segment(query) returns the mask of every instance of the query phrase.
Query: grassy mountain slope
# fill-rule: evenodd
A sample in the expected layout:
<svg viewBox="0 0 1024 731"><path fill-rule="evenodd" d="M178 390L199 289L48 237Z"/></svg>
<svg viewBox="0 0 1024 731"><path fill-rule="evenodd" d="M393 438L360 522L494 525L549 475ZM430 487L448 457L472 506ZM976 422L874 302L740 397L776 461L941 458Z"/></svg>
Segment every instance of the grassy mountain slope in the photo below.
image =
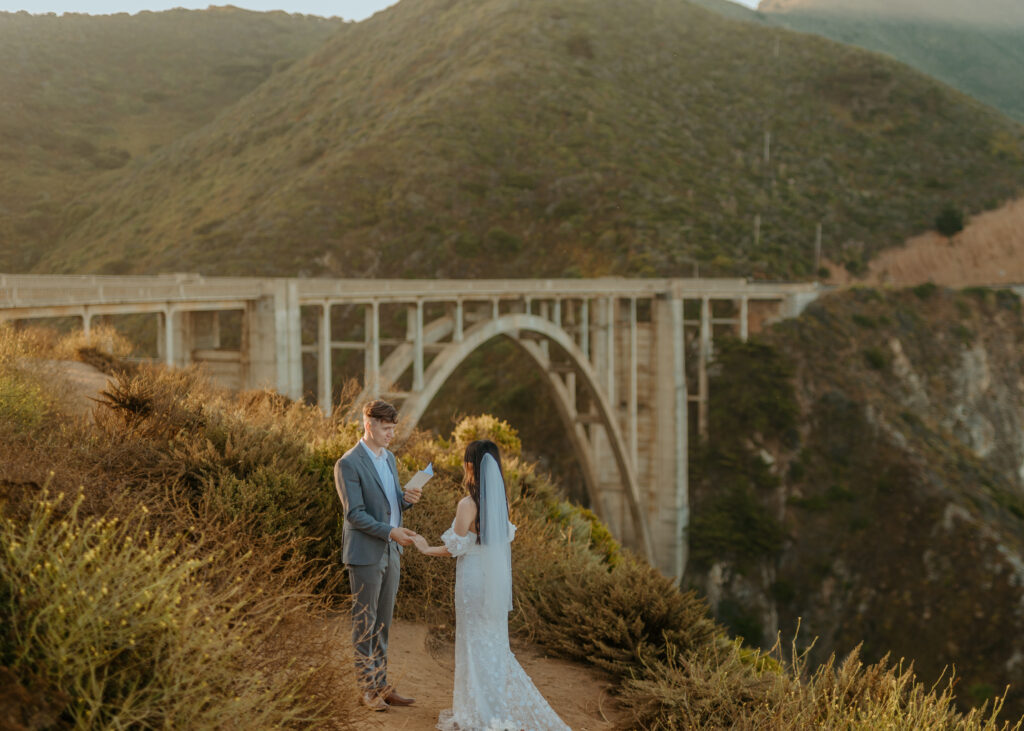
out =
<svg viewBox="0 0 1024 731"><path fill-rule="evenodd" d="M840 12L853 15L916 19L995 27L1012 25L1024 27L1024 7L1016 0L978 0L968 3L961 0L761 0L757 9L767 13L781 12L824 11Z"/></svg>
<svg viewBox="0 0 1024 731"><path fill-rule="evenodd" d="M814 227L824 223L826 254L857 269L869 254L926 228L950 198L973 211L997 205L1024 187L1022 127L891 61L813 37L726 19L679 0L644 0L631 4L577 0L426 0L401 4L351 28L281 74L275 75L210 125L122 169L106 189L76 201L76 218L62 229L60 245L37 270L135 272L186 268L218 273L401 276L688 274L696 257L704 272L798 277L811 275ZM772 133L771 160L763 161L765 131ZM760 215L760 234L754 243L754 218Z"/></svg>
<svg viewBox="0 0 1024 731"><path fill-rule="evenodd" d="M273 73L314 49L330 34L345 27L340 21L281 13L255 13L225 6L201 11L174 10L169 12L111 16L0 14L0 165L0 269L25 268L39 255L37 248L59 224L68 198L104 183L104 175L212 120L219 111L237 101Z"/></svg>
<svg viewBox="0 0 1024 731"><path fill-rule="evenodd" d="M949 84L1024 123L1024 24L981 25L854 14L850 12L833 13L811 9L765 15L772 20L792 29L819 34L837 41L884 53Z"/></svg>

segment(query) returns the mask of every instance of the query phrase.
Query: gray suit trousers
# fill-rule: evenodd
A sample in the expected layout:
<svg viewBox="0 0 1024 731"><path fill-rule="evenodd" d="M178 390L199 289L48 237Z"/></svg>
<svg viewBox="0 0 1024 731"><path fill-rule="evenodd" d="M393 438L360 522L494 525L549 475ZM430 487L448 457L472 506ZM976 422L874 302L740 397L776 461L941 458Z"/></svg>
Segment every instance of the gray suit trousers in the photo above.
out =
<svg viewBox="0 0 1024 731"><path fill-rule="evenodd" d="M377 564L347 566L353 601L352 633L355 650L356 667L360 682L365 690L383 690L387 684L387 661L388 635L392 619L400 576L400 554L396 543L390 541Z"/></svg>

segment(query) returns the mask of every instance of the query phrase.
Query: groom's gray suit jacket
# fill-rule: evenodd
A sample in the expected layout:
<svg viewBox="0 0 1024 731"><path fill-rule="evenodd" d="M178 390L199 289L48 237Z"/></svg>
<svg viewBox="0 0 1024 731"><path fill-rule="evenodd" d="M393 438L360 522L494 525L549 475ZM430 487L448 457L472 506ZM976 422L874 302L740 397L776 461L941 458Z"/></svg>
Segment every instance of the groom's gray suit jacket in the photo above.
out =
<svg viewBox="0 0 1024 731"><path fill-rule="evenodd" d="M381 558L386 547L391 527L390 520L391 508L376 468L364 445L358 443L339 459L334 468L336 486L344 511L342 561L348 565L363 565L376 564ZM400 486L395 457L390 451L385 450L395 485L399 491L399 503L402 511L412 506L404 498ZM402 526L402 519L400 514L397 525ZM399 553L403 548L398 545Z"/></svg>

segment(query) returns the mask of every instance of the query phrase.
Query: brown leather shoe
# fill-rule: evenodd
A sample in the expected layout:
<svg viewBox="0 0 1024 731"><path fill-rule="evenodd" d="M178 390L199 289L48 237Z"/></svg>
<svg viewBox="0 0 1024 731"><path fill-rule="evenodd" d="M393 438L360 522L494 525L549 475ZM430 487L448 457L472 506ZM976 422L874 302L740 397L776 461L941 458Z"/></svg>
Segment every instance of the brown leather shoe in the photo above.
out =
<svg viewBox="0 0 1024 731"><path fill-rule="evenodd" d="M362 694L361 700L364 705L371 710L376 712L387 711L389 707L388 703L384 699L377 691L367 691Z"/></svg>
<svg viewBox="0 0 1024 731"><path fill-rule="evenodd" d="M409 706L415 703L415 699L404 697L397 693L394 688L389 686L384 691L380 696L388 705L401 706Z"/></svg>

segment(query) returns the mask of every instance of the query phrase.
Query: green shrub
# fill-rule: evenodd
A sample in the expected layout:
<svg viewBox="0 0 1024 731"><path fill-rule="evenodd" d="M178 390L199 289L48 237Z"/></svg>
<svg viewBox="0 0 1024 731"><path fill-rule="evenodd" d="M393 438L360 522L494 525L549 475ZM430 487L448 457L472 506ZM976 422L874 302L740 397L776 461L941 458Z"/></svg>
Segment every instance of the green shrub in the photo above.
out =
<svg viewBox="0 0 1024 731"><path fill-rule="evenodd" d="M957 338L959 340L966 345L970 345L973 341L975 336L973 331L962 323L957 323L953 328L953 333Z"/></svg>
<svg viewBox="0 0 1024 731"><path fill-rule="evenodd" d="M726 598L720 601L716 609L716 616L730 633L740 639L747 645L753 647L759 647L763 640L764 630L756 611L732 599Z"/></svg>
<svg viewBox="0 0 1024 731"><path fill-rule="evenodd" d="M20 373L0 371L0 425L15 432L29 432L39 427L50 408L50 404L41 387Z"/></svg>
<svg viewBox="0 0 1024 731"><path fill-rule="evenodd" d="M858 313L854 313L851 318L856 325L868 329L876 329L878 325L877 321L872 317Z"/></svg>
<svg viewBox="0 0 1024 731"><path fill-rule="evenodd" d="M476 440L487 439L495 442L499 447L504 458L521 455L522 443L515 429L506 422L489 415L464 418L457 426L452 433L453 447L458 451L460 462L462 452L469 443Z"/></svg>
<svg viewBox="0 0 1024 731"><path fill-rule="evenodd" d="M773 555L781 549L785 534L783 527L748 489L735 484L712 498L695 513L690 528L691 557L696 564L707 567L715 560L728 559L745 566L755 559Z"/></svg>
<svg viewBox="0 0 1024 731"><path fill-rule="evenodd" d="M999 307L1018 314L1021 312L1021 298L1013 290L1005 289L1000 289L995 291L996 302Z"/></svg>
<svg viewBox="0 0 1024 731"><path fill-rule="evenodd" d="M489 248L493 253L505 255L518 253L523 248L523 242L522 238L500 227L494 227L487 231L486 239Z"/></svg>
<svg viewBox="0 0 1024 731"><path fill-rule="evenodd" d="M888 367L889 359L885 352L879 347L873 346L863 350L862 353L866 363L871 368L875 370L883 370Z"/></svg>
<svg viewBox="0 0 1024 731"><path fill-rule="evenodd" d="M565 501L551 500L547 518L559 526L566 532L567 540L585 540L588 548L601 556L604 562L613 567L620 565L624 558L621 544L614 538L611 532L593 511Z"/></svg>
<svg viewBox="0 0 1024 731"><path fill-rule="evenodd" d="M632 558L610 571L597 564L584 564L571 556L560 559L534 544L525 558L521 553L517 593L521 613L514 618L517 626L524 627L547 648L566 656L587 661L621 678L632 677L639 668L673 651L690 652L712 642L720 630L707 614L707 606L696 595L679 591L670 580L642 561Z"/></svg>
<svg viewBox="0 0 1024 731"><path fill-rule="evenodd" d="M922 300L929 299L938 289L937 285L931 282L928 282L915 286L912 290L915 296Z"/></svg>
<svg viewBox="0 0 1024 731"><path fill-rule="evenodd" d="M935 228L942 236L951 237L963 230L965 221L963 211L959 208L951 204L946 204L935 219Z"/></svg>
<svg viewBox="0 0 1024 731"><path fill-rule="evenodd" d="M245 571L239 563L213 554L203 559L195 548L140 527L146 523L144 507L123 520L80 516L81 496L73 502L43 493L32 505L27 520L17 521L5 514L0 521L0 603L6 626L0 637L0 662L21 677L37 678L64 699L58 717L77 728L214 728L238 725L251 728L287 725L317 717L316 698L301 699L303 672L261 670L253 655L270 629L284 600L279 597L246 598L235 582L210 583L210 575Z"/></svg>

